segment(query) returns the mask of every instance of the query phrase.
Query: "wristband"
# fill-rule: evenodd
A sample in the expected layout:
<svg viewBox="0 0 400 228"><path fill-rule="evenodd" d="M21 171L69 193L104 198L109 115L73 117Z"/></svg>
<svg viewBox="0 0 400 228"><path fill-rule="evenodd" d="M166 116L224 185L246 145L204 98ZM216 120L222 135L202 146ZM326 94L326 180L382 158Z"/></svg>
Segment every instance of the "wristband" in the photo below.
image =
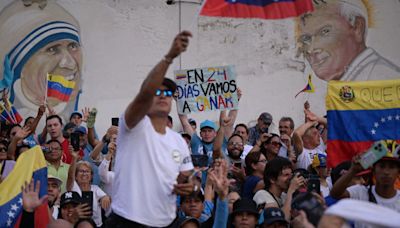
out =
<svg viewBox="0 0 400 228"><path fill-rule="evenodd" d="M164 56L162 60L169 64L172 64L173 63L173 59L169 57L165 56Z"/></svg>

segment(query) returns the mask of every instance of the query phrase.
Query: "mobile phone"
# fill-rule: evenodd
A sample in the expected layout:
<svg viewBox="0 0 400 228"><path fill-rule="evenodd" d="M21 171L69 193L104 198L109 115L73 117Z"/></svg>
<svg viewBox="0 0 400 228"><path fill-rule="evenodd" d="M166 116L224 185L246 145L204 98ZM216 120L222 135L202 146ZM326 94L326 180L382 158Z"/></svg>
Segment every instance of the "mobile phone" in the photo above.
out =
<svg viewBox="0 0 400 228"><path fill-rule="evenodd" d="M93 214L93 191L82 191L81 203L84 204L88 204L90 208L90 216L94 215Z"/></svg>
<svg viewBox="0 0 400 228"><path fill-rule="evenodd" d="M119 118L118 117L114 117L111 119L112 125L113 126L118 126L119 124Z"/></svg>
<svg viewBox="0 0 400 228"><path fill-rule="evenodd" d="M387 147L386 146L383 141L377 141L364 153L361 155L360 162L361 166L365 169L366 169L370 167L376 162L386 155L388 151Z"/></svg>
<svg viewBox="0 0 400 228"><path fill-rule="evenodd" d="M320 192L320 181L318 177L318 176L311 175L309 179L307 185L307 192L315 192L319 194Z"/></svg>
<svg viewBox="0 0 400 228"><path fill-rule="evenodd" d="M73 132L73 134L72 132L70 136L71 138L71 144L74 150L77 151L80 149L80 144L79 133Z"/></svg>
<svg viewBox="0 0 400 228"><path fill-rule="evenodd" d="M233 165L237 168L241 169L242 167L242 162L234 162Z"/></svg>
<svg viewBox="0 0 400 228"><path fill-rule="evenodd" d="M191 155L192 161L194 167L208 167L208 156L206 155Z"/></svg>

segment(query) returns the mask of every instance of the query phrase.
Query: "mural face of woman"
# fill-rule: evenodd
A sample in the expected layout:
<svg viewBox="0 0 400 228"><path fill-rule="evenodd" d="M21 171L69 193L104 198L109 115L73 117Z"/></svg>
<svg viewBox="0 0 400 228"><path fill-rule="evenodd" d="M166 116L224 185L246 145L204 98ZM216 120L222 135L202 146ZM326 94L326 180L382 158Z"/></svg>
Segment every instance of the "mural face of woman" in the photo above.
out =
<svg viewBox="0 0 400 228"><path fill-rule="evenodd" d="M43 103L46 93L47 73L63 76L66 80L77 82L69 100L73 101L79 92L79 83L81 79L82 55L80 44L72 40L58 40L48 44L35 53L26 63L23 68L21 75L21 88L24 95L29 101L37 105L39 105ZM53 98L48 98L48 103L52 106L54 106L61 102Z"/></svg>

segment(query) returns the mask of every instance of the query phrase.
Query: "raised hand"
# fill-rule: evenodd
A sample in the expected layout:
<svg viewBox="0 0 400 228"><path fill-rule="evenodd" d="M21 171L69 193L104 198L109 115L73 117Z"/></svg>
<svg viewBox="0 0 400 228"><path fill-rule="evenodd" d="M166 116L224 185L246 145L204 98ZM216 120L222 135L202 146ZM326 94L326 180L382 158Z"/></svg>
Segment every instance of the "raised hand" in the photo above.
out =
<svg viewBox="0 0 400 228"><path fill-rule="evenodd" d="M83 109L82 108L82 113L83 115L82 120L83 122L87 122L90 112L90 108L86 107Z"/></svg>
<svg viewBox="0 0 400 228"><path fill-rule="evenodd" d="M215 190L219 196L222 201L227 195L228 195L230 182L229 181L227 177L228 169L228 167L226 161L222 159L217 159L213 168L208 171L208 177L209 179L212 183Z"/></svg>
<svg viewBox="0 0 400 228"><path fill-rule="evenodd" d="M237 88L237 92L238 102L240 100L243 94L241 89L239 87Z"/></svg>
<svg viewBox="0 0 400 228"><path fill-rule="evenodd" d="M26 126L24 126L24 127L18 130L15 135L16 139L20 140L26 138L31 132L30 127Z"/></svg>
<svg viewBox="0 0 400 228"><path fill-rule="evenodd" d="M182 31L182 32L178 34L175 38L169 51L167 55L166 54L166 58L169 58L170 61L179 55L186 50L189 44L189 37L192 37L192 34L188 31Z"/></svg>
<svg viewBox="0 0 400 228"><path fill-rule="evenodd" d="M230 126L232 119L232 117L226 116L226 111L224 110L225 111L221 111L220 116L220 125L221 127L225 127Z"/></svg>
<svg viewBox="0 0 400 228"><path fill-rule="evenodd" d="M90 218L91 216L91 208L86 202L85 204L81 204L76 207L74 211L73 216L74 220L78 221L80 219L86 218Z"/></svg>
<svg viewBox="0 0 400 228"><path fill-rule="evenodd" d="M54 115L56 115L56 113L52 106L48 104L46 104L47 108L49 112L49 116Z"/></svg>
<svg viewBox="0 0 400 228"><path fill-rule="evenodd" d="M35 187L34 184L33 178L30 183L25 182L25 185L21 187L23 207L25 211L29 212L33 212L36 208L43 204L47 202L48 195L45 195L39 199L40 183L39 179L36 183Z"/></svg>

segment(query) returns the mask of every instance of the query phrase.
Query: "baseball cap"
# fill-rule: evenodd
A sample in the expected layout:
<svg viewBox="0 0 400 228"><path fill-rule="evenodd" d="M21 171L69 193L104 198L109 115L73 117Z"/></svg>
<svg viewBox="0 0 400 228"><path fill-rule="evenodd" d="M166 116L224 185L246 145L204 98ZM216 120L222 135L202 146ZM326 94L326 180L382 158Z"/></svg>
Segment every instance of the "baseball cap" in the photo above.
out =
<svg viewBox="0 0 400 228"><path fill-rule="evenodd" d="M196 218L188 216L180 218L179 217L178 223L178 227L181 227L186 224L190 222L194 222L198 228L199 226L200 228L200 224L199 220L196 219Z"/></svg>
<svg viewBox="0 0 400 228"><path fill-rule="evenodd" d="M60 186L62 185L62 180L59 178L50 174L48 174L48 179L51 179L56 181L59 187Z"/></svg>
<svg viewBox="0 0 400 228"><path fill-rule="evenodd" d="M177 87L176 83L172 80L168 78L164 78L163 83L162 81L162 85L166 86L166 87L174 93L175 92Z"/></svg>
<svg viewBox="0 0 400 228"><path fill-rule="evenodd" d="M76 127L74 131L76 133L87 134L87 131L85 127L81 126L77 127Z"/></svg>
<svg viewBox="0 0 400 228"><path fill-rule="evenodd" d="M387 154L379 160L376 162L383 161L394 161L398 163L399 166L400 164L400 144L396 144L398 143L394 140L385 140L384 142L388 150Z"/></svg>
<svg viewBox="0 0 400 228"><path fill-rule="evenodd" d="M269 207L271 208L266 208L264 211L264 224L269 225L271 225L276 222L280 222L283 223L288 224L288 223L285 218L284 212L279 208L273 207Z"/></svg>
<svg viewBox="0 0 400 228"><path fill-rule="evenodd" d="M206 127L210 128L214 130L216 130L216 126L214 122L209 120L207 120L203 121L200 125L200 130Z"/></svg>
<svg viewBox="0 0 400 228"><path fill-rule="evenodd" d="M232 217L233 215L234 217L237 213L244 212L245 212L253 214L258 218L259 214L258 214L256 202L254 200L250 199L243 198L243 199L236 200L233 205Z"/></svg>
<svg viewBox="0 0 400 228"><path fill-rule="evenodd" d="M73 116L78 115L81 119L83 117L82 113L78 111L75 111L71 113L70 118L70 120Z"/></svg>
<svg viewBox="0 0 400 228"><path fill-rule="evenodd" d="M326 155L318 153L314 155L312 162L312 166L313 168L322 167L326 167L326 157L327 159Z"/></svg>
<svg viewBox="0 0 400 228"><path fill-rule="evenodd" d="M195 191L197 192L193 192L189 195L185 196L181 196L181 203L182 203L187 199L200 199L203 203L205 199L204 197L204 193L203 195L202 191Z"/></svg>
<svg viewBox="0 0 400 228"><path fill-rule="evenodd" d="M271 124L273 119L271 114L267 112L264 112L260 114L259 119L264 122L268 124Z"/></svg>
<svg viewBox="0 0 400 228"><path fill-rule="evenodd" d="M60 207L64 207L63 206L70 203L79 204L81 203L81 198L77 192L71 191L67 191L61 195L60 206Z"/></svg>

